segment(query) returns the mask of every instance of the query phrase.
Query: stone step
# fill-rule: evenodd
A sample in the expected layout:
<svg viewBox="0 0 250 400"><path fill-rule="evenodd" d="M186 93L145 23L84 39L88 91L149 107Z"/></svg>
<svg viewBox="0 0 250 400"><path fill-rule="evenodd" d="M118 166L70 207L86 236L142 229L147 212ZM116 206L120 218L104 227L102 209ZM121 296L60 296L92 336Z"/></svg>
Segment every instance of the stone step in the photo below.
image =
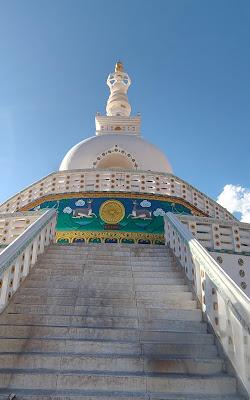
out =
<svg viewBox="0 0 250 400"><path fill-rule="evenodd" d="M188 285L182 283L175 279L170 281L166 284L135 284L135 291L138 292L156 292L160 294L160 293L171 292L176 292L181 291L179 292L189 291L189 289ZM181 281L184 282L184 281L185 280Z"/></svg>
<svg viewBox="0 0 250 400"><path fill-rule="evenodd" d="M43 262L49 263L51 262L66 263L74 263L72 264L80 263L84 264L85 263L96 263L100 262L104 264L108 264L111 263L114 265L119 264L117 265L122 265L123 263L128 264L130 264L130 257L118 257L120 256L115 257L111 255L107 256L103 255L97 256L87 257L79 255L73 255L75 256L64 254L66 255L53 255L47 254L40 258ZM161 261L166 263L166 260Z"/></svg>
<svg viewBox="0 0 250 400"><path fill-rule="evenodd" d="M81 289L78 291L74 288L49 288L43 287L45 288L33 287L26 287L20 286L19 294L23 295L34 296L38 295L41 296L61 296L66 297L68 296L73 298L76 300L77 297L86 297L109 298L121 298L133 300L135 293L132 291L128 292L128 291L111 290L107 290L85 289Z"/></svg>
<svg viewBox="0 0 250 400"><path fill-rule="evenodd" d="M181 355L186 358L195 357L203 358L209 355L210 359L217 356L216 347L205 338L205 334L201 335L197 334L190 335L185 348L183 346L184 340L180 333L174 335L170 333L164 333L164 337L157 341L149 340L150 338L145 332L140 341L121 342L123 341L100 340L52 339L36 339L32 337L27 342L27 338L2 338L0 342L0 353L24 353L29 352L40 353L44 352L54 354L60 353L65 354L104 355L131 355L136 356L145 354L147 359L163 357L177 356ZM207 354L201 352L203 347ZM154 334L150 336L157 339ZM141 347L142 343L146 347ZM193 351L189 352L192 347Z"/></svg>
<svg viewBox="0 0 250 400"><path fill-rule="evenodd" d="M110 255L118 256L120 255L121 257L126 256L130 256L131 252L122 250L121 251L117 250L112 250L112 249L108 251L106 250L100 250L96 249L94 253L94 254L107 255L107 254ZM65 248L63 251L63 253L68 254L75 255L80 255L85 256L83 255L89 256L87 255L92 255L93 252L90 250L79 249L81 248L75 249L69 249ZM61 255L62 253L62 252L57 249L47 249L49 250L45 253L48 254L56 254ZM163 254L168 254L167 252L163 252ZM154 254L154 253L155 252L151 253Z"/></svg>
<svg viewBox="0 0 250 400"><path fill-rule="evenodd" d="M60 252L56 252L48 251L50 252L46 252L39 256L39 259L43 259L56 258L62 259L64 254L68 258L87 259L91 259L97 260L102 258L107 260L111 259L115 261L118 260L131 260L129 259L138 260L158 260L156 259L164 260L162 259L169 260L174 260L173 254L166 252L142 252L141 255L131 254L133 253L120 252L122 253L116 252L77 252L65 251L64 253Z"/></svg>
<svg viewBox="0 0 250 400"><path fill-rule="evenodd" d="M63 252L65 252L65 254L77 255L93 257L98 256L108 256L113 255L114 257L118 256L122 257L127 256L127 257L154 256L158 256L173 257L173 256L169 250L165 251L157 250L146 250L137 252L120 250L108 250L96 249L94 252L93 250L87 251L81 251L81 249L76 250L69 250L65 249ZM60 256L63 255L61 251L56 250L52 250L48 249L50 250L45 254L56 254Z"/></svg>
<svg viewBox="0 0 250 400"><path fill-rule="evenodd" d="M48 263L44 264L40 263L36 266L40 269L41 269L47 273L55 272L60 273L72 271L78 273L90 271L96 272L98 271L102 271L107 273L110 272L127 272L132 273L132 269L130 265L125 266L123 265L119 265L113 266L109 264L100 265L88 265L78 264L74 265L69 263L65 264L52 263ZM170 266L169 269L164 268L164 271L175 271L175 269L170 269Z"/></svg>
<svg viewBox="0 0 250 400"><path fill-rule="evenodd" d="M45 295L41 296L29 295L22 295L20 291L13 297L13 303L16 304L44 305L53 305L70 306L79 305L79 306L83 305L104 306L111 306L115 305L117 306L121 305L126 306L136 306L135 299L115 298L93 298L85 297L87 298L81 297L79 298L71 296L53 296Z"/></svg>
<svg viewBox="0 0 250 400"><path fill-rule="evenodd" d="M58 390L54 391L46 390L23 389L14 390L17 395L19 400L86 400L121 400L121 398L124 400L145 400L147 395L141 394L136 395L126 392L120 392L118 393L113 391L109 392L105 391L105 393L101 392L90 393L89 391L85 392L81 391L77 391L77 393L74 391ZM7 400L10 394L8 389L0 389L0 400ZM220 398L219 400L239 400L239 398L230 398L231 399ZM217 399L212 398L212 400L217 400Z"/></svg>
<svg viewBox="0 0 250 400"><path fill-rule="evenodd" d="M78 280L70 280L72 279L64 280L58 280L39 281L28 279L23 283L22 288L36 288L40 289L45 288L45 289L49 288L60 289L69 289L73 288L74 289L79 288L82 290L90 291L91 290L106 290L130 292L133 292L133 284L112 283L97 283L93 282L90 285L89 281L82 278Z"/></svg>
<svg viewBox="0 0 250 400"><path fill-rule="evenodd" d="M140 331L136 329L116 328L105 328L96 326L92 327L80 327L60 326L38 325L0 325L0 338L17 338L32 337L43 338L88 339L118 340L123 341L131 341L138 340L140 333ZM198 333L203 332L207 332L207 327L206 323L187 321L168 321L165 325L161 323L157 324L157 323L140 324L140 328L144 331L145 336L147 331L152 332L156 331L163 332L193 332ZM152 333L151 337L155 335Z"/></svg>
<svg viewBox="0 0 250 400"><path fill-rule="evenodd" d="M30 314L65 315L94 316L112 316L137 317L138 315L136 307L111 306L57 306L39 305L11 304L7 310L8 313L21 314Z"/></svg>
<svg viewBox="0 0 250 400"><path fill-rule="evenodd" d="M17 326L20 325L30 325L53 326L79 327L116 328L125 328L134 329L138 328L138 322L137 318L127 317L114 317L104 316L100 317L96 316L92 317L90 316L73 316L51 315L34 315L30 314L26 315L20 314L9 314L3 315L0 319L0 326L7 325Z"/></svg>
<svg viewBox="0 0 250 400"><path fill-rule="evenodd" d="M137 273L142 273L154 275L154 276L159 273L177 273L181 271L174 266L156 267L146 267L138 266L140 267L134 266L118 266L120 265L112 266L110 264L104 265L79 265L75 266L71 264L60 265L58 264L38 264L34 271L35 273L36 268L43 271L43 273L56 273L61 274L65 272L66 274L70 272L72 275L72 271L78 273L98 273L103 272L101 273L111 274L120 272L132 274Z"/></svg>
<svg viewBox="0 0 250 400"><path fill-rule="evenodd" d="M124 292L114 292L106 294L102 292L93 291L90 293L86 291L78 297L74 289L50 289L22 288L22 286L14 297L14 303L18 303L29 302L29 304L43 304L66 305L94 305L98 304L105 305L115 305L119 304L130 305L136 305L134 296ZM137 303L141 306L150 304L156 307L164 305L169 306L174 303L189 301L193 301L193 296L191 292L175 293L157 294L157 292L151 292L148 294L145 292L139 292L139 296L137 292Z"/></svg>
<svg viewBox="0 0 250 400"><path fill-rule="evenodd" d="M134 275L134 283L137 288L138 286L139 285L170 285L174 284L183 285L185 284L185 280L182 276L182 279L176 272L175 276L174 273L172 273L172 277L167 276L169 277L164 276L160 277L140 277L142 276L136 277Z"/></svg>
<svg viewBox="0 0 250 400"><path fill-rule="evenodd" d="M88 255L96 254L105 255L110 254L119 256L119 255L123 256L124 255L138 257L148 255L155 255L172 256L172 255L169 249L162 247L164 248L156 249L138 249L138 251L134 251L131 249L106 249L96 248L93 253L93 248L86 249L82 248L73 248L75 249L65 248L63 249L63 253L68 253L73 255L77 254ZM61 249L53 248L48 248L48 250L45 254L62 254L62 253Z"/></svg>
<svg viewBox="0 0 250 400"><path fill-rule="evenodd" d="M211 396L207 394L203 395L204 394L188 394L190 393L184 394L178 394L170 393L164 392L166 393L159 393L161 394L153 393L149 396L151 400L246 400L243 397L236 394L229 394L223 395L218 394L214 395L212 394ZM94 399L92 400L96 400L98 399ZM71 399L66 399L69 400Z"/></svg>
<svg viewBox="0 0 250 400"><path fill-rule="evenodd" d="M16 295L11 305L16 306L30 307L34 306L34 308L37 306L41 307L40 310L42 310L42 307L63 307L56 312L45 312L45 314L51 314L65 315L77 303L75 307L75 314L77 315L79 309L79 313L82 308L77 308L82 306L107 307L118 307L122 306L127 307L136 307L136 302L126 299L113 299L91 298L79 298L76 300L70 297L51 297L31 296L33 297L28 296ZM141 308L146 307L146 308L179 309L187 310L190 309L197 309L197 304L195 300L177 300L174 302L171 298L169 301L161 302L157 301L143 300L137 301L137 305ZM66 308L64 313L64 307L71 307L70 309ZM43 312L37 311L37 313L43 314ZM15 312L15 309L12 310Z"/></svg>
<svg viewBox="0 0 250 400"><path fill-rule="evenodd" d="M173 285L171 290L166 290L161 292L153 291L145 291L147 290L142 291L138 291L136 292L137 300L148 300L153 299L159 301L165 301L171 299L175 300L176 299L186 298L187 299L192 299L192 293L188 291L188 286L184 286L183 288L180 286L176 286L175 285L175 290L172 290L174 287ZM185 287L186 291L182 291Z"/></svg>
<svg viewBox="0 0 250 400"><path fill-rule="evenodd" d="M164 323L164 320L189 321L201 321L202 319L202 313L200 309L189 310L173 309L152 308L148 309L143 308L143 309L139 308L138 311L140 321L148 321L150 322L156 320L162 320Z"/></svg>
<svg viewBox="0 0 250 400"><path fill-rule="evenodd" d="M113 274L107 273L102 276L96 275L94 271L88 271L90 270L81 273L75 274L68 275L65 276L63 273L51 274L44 273L38 276L33 272L26 278L25 282L35 282L39 285L47 284L52 281L56 283L57 281L65 284L74 282L80 285L85 282L95 285L98 284L113 284L136 285L134 286L143 285L158 285L162 284L171 285L184 285L185 279L177 274L176 275L172 274L172 277L152 277L148 278L138 277L134 277L132 271L126 276L114 276Z"/></svg>
<svg viewBox="0 0 250 400"><path fill-rule="evenodd" d="M187 332L185 333L194 332L198 333L201 332L207 332L207 324L204 322L194 321L190 321L166 320L168 321L160 320L156 320L152 321L140 323L139 328L143 331L156 331L163 332L161 331L170 332Z"/></svg>
<svg viewBox="0 0 250 400"><path fill-rule="evenodd" d="M16 392L19 400L122 400L148 400L150 395L150 400L244 400L242 396L226 394L227 395L205 395L205 397L201 394L191 394L159 393L161 394L154 393L134 394L136 393L122 392L121 391L118 393L113 391L109 392L107 391L103 392L101 391L97 392L81 391L75 391L59 390L55 391L43 390L30 390L20 389ZM0 400L6 400L9 395L9 390L0 389Z"/></svg>
<svg viewBox="0 0 250 400"><path fill-rule="evenodd" d="M61 279L35 280L30 278L25 280L21 288L61 288L65 289L72 288L79 288L82 290L103 290L122 291L133 292L133 288L136 291L155 291L159 292L164 291L169 291L176 290L189 290L185 283L184 279L180 279L176 278L166 280L165 283L161 282L162 284L159 283L155 284L143 284L135 282L131 279L126 282L121 283L121 279L114 282L112 278L106 280L106 282L101 280L99 282L94 279L90 279L82 277L83 278L73 279L70 278L66 280Z"/></svg>
<svg viewBox="0 0 250 400"><path fill-rule="evenodd" d="M205 332L199 332L199 333L191 331L187 333L188 332L176 331L169 331L151 330L145 331L147 330L140 330L140 341L143 342L160 343L164 344L168 343L183 344L214 344L214 336Z"/></svg>
<svg viewBox="0 0 250 400"><path fill-rule="evenodd" d="M145 358L149 358L154 357L157 355L164 356L179 356L197 358L195 357L202 358L202 357L209 358L213 358L218 356L218 352L216 346L211 344L185 343L186 344L180 343L164 343L150 342L148 343L142 343L142 351Z"/></svg>
<svg viewBox="0 0 250 400"><path fill-rule="evenodd" d="M99 355L125 355L142 356L142 351L141 346L139 341L126 342L106 340L85 340L63 339L40 339L30 338L29 340L20 338L19 339L13 338L2 338L0 341L0 353L18 353L16 352L25 353L39 353L43 352L47 353L56 354L60 353L65 354Z"/></svg>
<svg viewBox="0 0 250 400"><path fill-rule="evenodd" d="M50 315L18 314L4 314L0 320L0 325L34 325L55 326L82 327L127 328L135 328L159 330L166 330L171 321L177 322L196 321L201 322L201 310L177 310L167 310L164 319L158 319L150 317L147 313L142 313L139 320L135 317L129 317L119 316L115 317L105 316L80 316Z"/></svg>
<svg viewBox="0 0 250 400"><path fill-rule="evenodd" d="M153 249L154 250L163 249L167 251L169 251L168 247L164 245L152 244L136 244L114 243L72 243L68 244L53 243L55 244L51 244L49 248L61 248L65 249L66 248L87 248L92 250L95 251L98 249L112 250L120 250L119 251L123 249L130 251L142 250L149 250Z"/></svg>
<svg viewBox="0 0 250 400"><path fill-rule="evenodd" d="M169 393L198 394L236 394L236 385L235 378L224 375L202 377L193 377L185 375L180 375L152 376L143 374L139 375L112 374L96 373L59 373L45 373L22 371L17 370L9 372L0 372L0 387L11 389L43 389L50 388L50 390L75 390L96 391L100 390L104 392L109 390L121 392L129 390L130 392L139 393L151 392L160 393L166 391Z"/></svg>
<svg viewBox="0 0 250 400"><path fill-rule="evenodd" d="M85 271L84 267L73 268L69 267L57 267L59 266L49 267L41 266L38 264L33 270L31 274L35 276L36 274L42 276L51 276L49 275L56 276L64 276L64 279L66 279L71 275L82 276L85 272ZM131 273L131 270L128 270L129 273Z"/></svg>
<svg viewBox="0 0 250 400"><path fill-rule="evenodd" d="M134 279L140 279L138 278L146 279L155 278L153 279L170 278L179 277L183 278L183 272L177 269L169 270L171 269L167 269L164 271L158 271L157 274L153 271L136 271L132 270L133 275Z"/></svg>
<svg viewBox="0 0 250 400"><path fill-rule="evenodd" d="M152 284L156 285L161 284L170 285L175 284L182 285L185 283L185 279L178 274L170 276L164 277L151 277L147 278L139 277L133 277L132 273L122 276L122 283L121 282L121 276L116 276L108 274L102 276L94 274L89 271L86 273L76 274L72 275L72 270L70 275L66 276L63 274L40 274L32 273L26 278L25 283L30 281L35 282L40 285L46 284L50 282L63 282L67 281L67 283L72 282L78 283L83 281L86 283L93 285L100 284L124 284L135 285L136 287L139 285L148 285Z"/></svg>
<svg viewBox="0 0 250 400"><path fill-rule="evenodd" d="M160 260L157 258L154 260L145 260L141 259L141 258L137 260L131 258L130 262L132 266L149 266L153 268L158 267L170 266L173 263L172 260L166 260L163 256L162 260Z"/></svg>
<svg viewBox="0 0 250 400"><path fill-rule="evenodd" d="M43 353L39 354L35 353L17 354L10 353L8 354L0 353L0 361L1 369L30 370L41 369L55 370L59 373L62 371L102 371L118 372L161 373L173 373L205 375L209 375L222 372L223 366L222 360L218 358L204 359L180 358L154 358L145 360L142 356L136 356L98 355L81 355L77 354L69 355L64 354L60 355L54 355Z"/></svg>
<svg viewBox="0 0 250 400"><path fill-rule="evenodd" d="M171 305L165 308L161 307L156 308L152 306L150 308L142 307L137 311L137 307L127 307L122 305L118 306L114 305L106 306L94 306L88 305L84 306L63 306L51 305L51 306L42 304L38 305L30 304L21 304L11 303L5 311L9 314L30 314L65 315L98 316L114 316L137 317L139 310L139 314L145 312L150 317L151 309L155 318L159 319L166 312L171 309ZM177 302L176 308L172 306L172 310L173 309L197 310L197 306L195 301L190 301L190 304L182 303L184 304L180 306Z"/></svg>
<svg viewBox="0 0 250 400"><path fill-rule="evenodd" d="M147 272L154 273L155 275L159 273L160 272L175 272L179 270L176 268L177 267L172 265L170 266L157 267L147 266L136 266L132 265L131 268L133 272Z"/></svg>
<svg viewBox="0 0 250 400"><path fill-rule="evenodd" d="M28 275L27 279L47 280L51 278L54 279L67 279L71 277L75 277L77 279L83 277L81 276L88 277L96 277L97 279L102 278L112 277L121 279L125 278L131 278L133 275L131 270L119 271L115 271L111 274L105 271L98 271L84 270L82 267L78 270L74 270L74 274L72 276L72 270L63 268L64 269L46 269L46 271L41 268L35 268L30 275ZM174 273L165 273L165 277L171 277L169 278L178 277L182 277L182 274Z"/></svg>
<svg viewBox="0 0 250 400"><path fill-rule="evenodd" d="M42 260L37 264L38 266L46 269L47 268L59 269L63 268L67 269L71 268L74 269L83 268L85 269L102 267L105 268L111 267L112 268L122 268L125 270L131 270L131 266L130 263L126 263L122 262L119 263L105 262L101 260L98 262L89 261L75 262L74 259L70 261L69 262L64 260L53 260L55 261L50 260L46 260L42 261Z"/></svg>
<svg viewBox="0 0 250 400"><path fill-rule="evenodd" d="M0 325L0 338L38 338L73 339L96 340L115 340L128 342L139 341L139 332L137 329L113 328L82 327L52 326L26 325Z"/></svg>

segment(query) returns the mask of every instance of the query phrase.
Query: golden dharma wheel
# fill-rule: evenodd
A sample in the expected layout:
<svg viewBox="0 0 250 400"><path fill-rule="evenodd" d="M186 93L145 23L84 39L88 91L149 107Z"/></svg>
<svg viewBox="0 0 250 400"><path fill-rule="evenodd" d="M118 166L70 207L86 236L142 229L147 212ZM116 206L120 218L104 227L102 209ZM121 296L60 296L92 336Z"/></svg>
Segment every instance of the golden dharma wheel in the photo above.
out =
<svg viewBox="0 0 250 400"><path fill-rule="evenodd" d="M117 224L124 218L125 214L125 208L121 202L117 200L107 200L101 205L99 213L100 217L105 223L110 224Z"/></svg>

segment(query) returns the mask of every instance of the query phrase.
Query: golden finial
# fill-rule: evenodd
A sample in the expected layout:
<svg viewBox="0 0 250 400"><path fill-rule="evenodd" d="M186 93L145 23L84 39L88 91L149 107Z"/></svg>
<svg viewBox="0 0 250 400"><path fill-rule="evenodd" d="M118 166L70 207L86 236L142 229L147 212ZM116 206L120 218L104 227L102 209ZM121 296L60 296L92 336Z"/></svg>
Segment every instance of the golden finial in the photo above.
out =
<svg viewBox="0 0 250 400"><path fill-rule="evenodd" d="M123 72L123 65L121 61L117 61L117 62L115 66L115 72Z"/></svg>

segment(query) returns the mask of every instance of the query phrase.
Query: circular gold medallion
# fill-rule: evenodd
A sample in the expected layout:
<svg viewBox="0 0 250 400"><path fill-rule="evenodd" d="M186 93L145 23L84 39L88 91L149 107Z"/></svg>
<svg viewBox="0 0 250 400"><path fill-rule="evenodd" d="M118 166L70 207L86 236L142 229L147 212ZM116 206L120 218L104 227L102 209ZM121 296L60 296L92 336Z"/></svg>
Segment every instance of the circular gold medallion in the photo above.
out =
<svg viewBox="0 0 250 400"><path fill-rule="evenodd" d="M114 200L107 200L101 205L99 213L102 220L108 224L116 224L118 223L124 218L125 214L125 209L123 205L120 201Z"/></svg>

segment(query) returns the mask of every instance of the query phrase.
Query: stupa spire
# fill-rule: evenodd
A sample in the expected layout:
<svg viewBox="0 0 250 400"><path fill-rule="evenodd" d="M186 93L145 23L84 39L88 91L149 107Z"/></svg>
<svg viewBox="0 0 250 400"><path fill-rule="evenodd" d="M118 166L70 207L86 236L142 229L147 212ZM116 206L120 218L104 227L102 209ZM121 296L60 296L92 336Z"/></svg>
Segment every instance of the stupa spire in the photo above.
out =
<svg viewBox="0 0 250 400"><path fill-rule="evenodd" d="M126 117L130 116L131 111L131 107L128 100L127 93L129 87L131 83L131 81L127 73L123 69L123 65L121 61L118 61L115 66L115 71L112 73L110 73L107 79L107 84L110 89L110 95L107 102L106 110L107 116L126 116Z"/></svg>

